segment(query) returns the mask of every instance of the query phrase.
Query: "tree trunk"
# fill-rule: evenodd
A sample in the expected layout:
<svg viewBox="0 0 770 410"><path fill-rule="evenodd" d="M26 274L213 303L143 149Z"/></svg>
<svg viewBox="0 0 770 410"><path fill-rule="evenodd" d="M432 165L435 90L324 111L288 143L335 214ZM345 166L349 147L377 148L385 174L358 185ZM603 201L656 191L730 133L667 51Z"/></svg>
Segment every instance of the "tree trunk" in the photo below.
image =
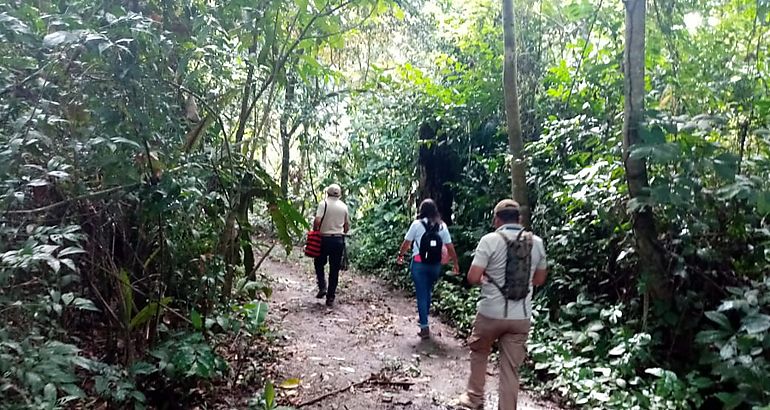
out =
<svg viewBox="0 0 770 410"><path fill-rule="evenodd" d="M456 168L459 162L447 141L445 135L440 136L437 129L427 123L423 123L419 129L419 136L420 145L418 158L419 172L419 201L429 198L435 201L442 218L447 225L452 225L453 221L452 215L454 195L449 183L456 182L460 173Z"/></svg>
<svg viewBox="0 0 770 410"><path fill-rule="evenodd" d="M251 62L247 62L248 67L247 72L246 82L244 86L243 95L241 102L240 114L239 115L238 127L236 131L236 143L242 142L245 133L245 129L251 109L252 109L251 96L253 88L253 84L255 68ZM252 39L252 45L248 48L249 57L255 53L257 45L257 36L255 32Z"/></svg>
<svg viewBox="0 0 770 410"><path fill-rule="evenodd" d="M641 141L640 129L642 124L644 108L645 42L645 28L646 0L626 0L626 26L624 58L624 84L625 98L623 132L623 154L630 199L641 206L634 206L633 217L633 228L643 281L647 284L646 288L655 299L661 300L670 298L670 292L665 280L665 265L663 251L657 240L657 233L652 208L648 205L649 187L645 160L632 158L630 154L635 144Z"/></svg>
<svg viewBox="0 0 770 410"><path fill-rule="evenodd" d="M249 110L251 97L252 85L254 73L254 66L249 63L247 74L246 83L244 86L243 97L241 103L241 107L239 116L238 127L236 133L236 143L242 142L244 136L246 124L249 116Z"/></svg>
<svg viewBox="0 0 770 410"><path fill-rule="evenodd" d="M520 204L521 212L521 223L528 228L530 224L530 209L526 181L526 160L524 154L518 96L518 81L515 28L513 0L503 0L504 60L504 69L503 78L505 109L510 153L512 157L511 177L513 198Z"/></svg>
<svg viewBox="0 0 770 410"><path fill-rule="evenodd" d="M290 147L291 139L286 130L282 128L281 131L281 139L282 155L281 170L280 181L281 193L285 198L288 194L288 181L289 177L290 157Z"/></svg>
<svg viewBox="0 0 770 410"><path fill-rule="evenodd" d="M288 194L288 185L290 162L290 156L291 138L293 133L296 128L289 128L288 123L290 117L289 113L293 110L295 93L295 83L294 79L290 77L288 79L285 91L285 99L283 112L280 118L280 125L279 125L281 137L282 160L281 167L280 181L281 193L285 198Z"/></svg>

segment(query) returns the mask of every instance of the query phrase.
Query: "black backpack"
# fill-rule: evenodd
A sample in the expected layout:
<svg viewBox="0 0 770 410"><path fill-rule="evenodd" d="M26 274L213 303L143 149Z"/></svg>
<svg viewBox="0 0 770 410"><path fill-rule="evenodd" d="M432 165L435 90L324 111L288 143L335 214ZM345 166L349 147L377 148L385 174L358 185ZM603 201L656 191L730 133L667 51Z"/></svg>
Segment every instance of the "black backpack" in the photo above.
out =
<svg viewBox="0 0 770 410"><path fill-rule="evenodd" d="M497 287L506 299L505 306L506 318L508 310L507 307L508 300L518 301L524 299L528 296L530 288L531 264L531 253L533 245L533 238L532 233L522 229L518 233L515 239L511 240L502 232L498 232L504 240L506 244L506 259L505 282L502 286L495 282L491 277L487 277L492 284Z"/></svg>
<svg viewBox="0 0 770 410"><path fill-rule="evenodd" d="M433 223L433 224L422 221L421 222L426 231L422 236L418 245L418 249L420 257L422 263L433 264L441 264L443 243L439 234L440 224Z"/></svg>

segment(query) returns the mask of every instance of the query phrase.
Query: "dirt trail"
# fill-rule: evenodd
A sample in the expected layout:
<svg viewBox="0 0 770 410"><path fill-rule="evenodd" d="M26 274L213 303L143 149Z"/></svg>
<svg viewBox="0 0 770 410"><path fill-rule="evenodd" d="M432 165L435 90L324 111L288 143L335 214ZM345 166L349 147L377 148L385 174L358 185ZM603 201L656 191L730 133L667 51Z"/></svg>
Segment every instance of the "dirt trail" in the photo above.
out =
<svg viewBox="0 0 770 410"><path fill-rule="evenodd" d="M298 387L286 385L287 389L277 389L295 405L368 378L372 374L386 374L389 379L408 380L414 384L408 387L369 384L333 395L316 404L303 407L309 409L421 409L452 409L451 402L463 390L468 372L468 353L462 342L455 338L450 327L431 318L432 330L435 336L432 341L421 341L417 336L415 301L374 278L345 272L341 275L336 307L329 309L315 296L315 282L309 261L281 262L274 260L265 262L261 270L275 280L271 305L271 325L276 331L284 352L277 367L279 382L295 378L301 381ZM488 377L487 409L496 409L496 370L489 366L493 377ZM556 408L538 403L525 395L520 401L520 410L543 410Z"/></svg>

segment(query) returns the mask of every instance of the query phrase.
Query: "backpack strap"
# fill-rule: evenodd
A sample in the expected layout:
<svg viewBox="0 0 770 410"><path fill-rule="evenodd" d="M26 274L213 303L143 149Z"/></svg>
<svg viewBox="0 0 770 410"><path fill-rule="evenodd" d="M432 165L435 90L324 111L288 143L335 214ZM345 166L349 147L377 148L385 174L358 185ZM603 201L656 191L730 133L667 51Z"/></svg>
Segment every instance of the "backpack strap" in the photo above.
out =
<svg viewBox="0 0 770 410"><path fill-rule="evenodd" d="M507 251L507 247L509 247L511 245L512 241L501 231L496 231L497 235L498 233L500 237L501 236L504 241L506 245L506 253ZM518 237L517 238L518 240Z"/></svg>
<svg viewBox="0 0 770 410"><path fill-rule="evenodd" d="M418 254L419 254L420 250L420 247L419 242L421 241L422 237L420 237L420 240L417 240L413 241L414 246L416 246ZM421 219L420 222L423 226L425 230L425 233L422 234L424 235L428 230L428 226L425 221Z"/></svg>
<svg viewBox="0 0 770 410"><path fill-rule="evenodd" d="M422 224L426 231L426 233L435 230L437 233L440 229L441 225L440 223L432 224L429 223L429 219L427 223L426 220L420 220L421 224Z"/></svg>
<svg viewBox="0 0 770 410"><path fill-rule="evenodd" d="M487 279L500 291L504 298L504 317L507 318L508 316L508 305L509 301L507 295L507 291L501 286L494 281L491 276L487 276ZM497 231L504 241L505 245L504 250L505 254L506 264L507 266L507 257L509 249L513 243L502 231ZM507 267L505 269L507 272Z"/></svg>
<svg viewBox="0 0 770 410"><path fill-rule="evenodd" d="M321 221L318 228L319 233L321 232L323 223L324 222L327 211L327 206L328 204L326 200L324 200L324 211L322 216Z"/></svg>

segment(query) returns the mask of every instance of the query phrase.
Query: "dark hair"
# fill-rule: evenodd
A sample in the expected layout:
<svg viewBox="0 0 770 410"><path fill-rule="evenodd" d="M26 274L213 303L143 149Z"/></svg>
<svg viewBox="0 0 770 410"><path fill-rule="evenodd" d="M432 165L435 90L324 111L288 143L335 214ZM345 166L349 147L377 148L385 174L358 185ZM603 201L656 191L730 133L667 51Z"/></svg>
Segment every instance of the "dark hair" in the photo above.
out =
<svg viewBox="0 0 770 410"><path fill-rule="evenodd" d="M519 209L509 208L507 209L505 208L498 211L495 215L501 222L506 223L518 223L520 219L520 213Z"/></svg>
<svg viewBox="0 0 770 410"><path fill-rule="evenodd" d="M418 215L418 219L426 218L432 221L438 221L441 219L436 203L431 199L429 198L422 201L420 205Z"/></svg>

